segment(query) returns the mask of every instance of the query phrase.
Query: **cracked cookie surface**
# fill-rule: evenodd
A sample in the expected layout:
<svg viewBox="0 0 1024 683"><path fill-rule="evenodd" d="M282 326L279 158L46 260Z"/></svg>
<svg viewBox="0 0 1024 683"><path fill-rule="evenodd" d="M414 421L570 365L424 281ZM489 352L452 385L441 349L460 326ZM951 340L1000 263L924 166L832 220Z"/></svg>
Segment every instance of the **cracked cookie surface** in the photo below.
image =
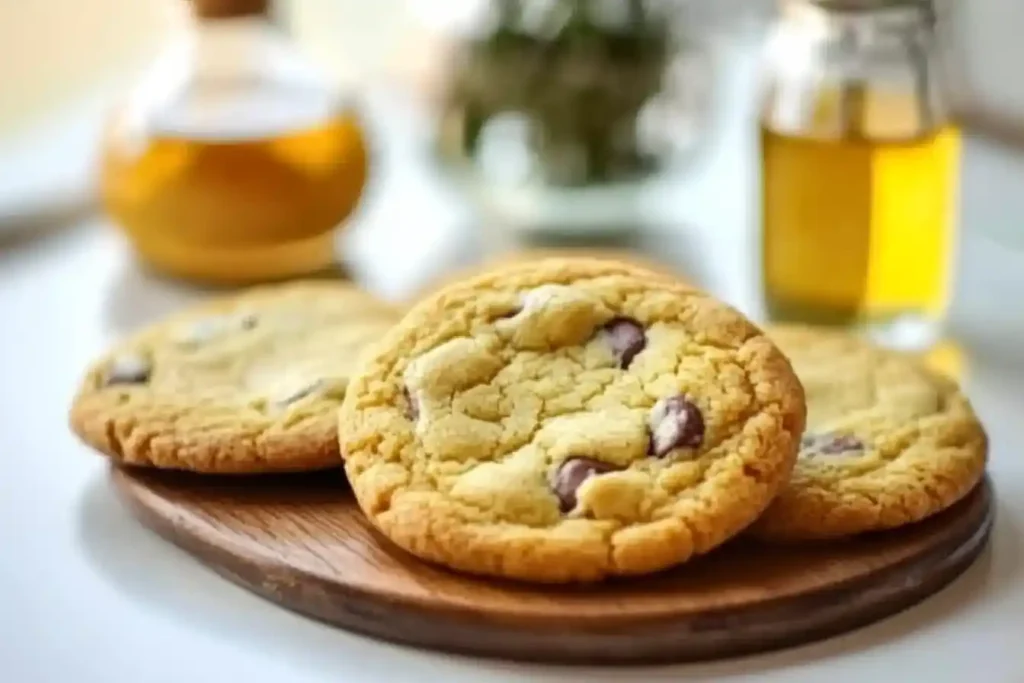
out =
<svg viewBox="0 0 1024 683"><path fill-rule="evenodd" d="M335 418L359 354L399 318L397 310L346 283L302 282L264 286L204 302L137 332L115 346L88 369L72 403L69 420L73 430L86 443L124 464L210 473L253 473L299 471L341 466Z"/></svg>
<svg viewBox="0 0 1024 683"><path fill-rule="evenodd" d="M893 528L920 521L949 507L967 494L983 476L987 457L987 437L969 402L954 382L929 370L922 361L900 353L881 349L846 333L792 325L769 327L767 333L789 357L805 389L808 409L808 424L792 479L750 532L765 539L786 540L830 539Z"/></svg>
<svg viewBox="0 0 1024 683"><path fill-rule="evenodd" d="M339 414L340 440L347 473L361 508L387 538L418 557L466 572L540 582L592 581L615 575L637 575L664 569L706 552L743 530L759 515L791 472L805 418L802 390L787 360L759 329L733 309L690 287L628 264L579 258L546 260L509 267L451 285L413 307L367 358L352 382Z"/></svg>

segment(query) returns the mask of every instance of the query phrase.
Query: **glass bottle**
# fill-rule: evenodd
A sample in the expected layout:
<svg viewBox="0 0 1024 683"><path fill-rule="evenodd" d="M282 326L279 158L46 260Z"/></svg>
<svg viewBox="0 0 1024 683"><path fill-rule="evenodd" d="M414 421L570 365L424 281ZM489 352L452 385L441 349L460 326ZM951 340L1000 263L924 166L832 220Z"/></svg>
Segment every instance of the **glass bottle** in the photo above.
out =
<svg viewBox="0 0 1024 683"><path fill-rule="evenodd" d="M485 218L480 222L500 228L499 240L510 234L534 244L628 242L646 221L649 189L684 168L703 138L710 117L715 71L714 42L693 3L682 0L472 0L451 5L444 14L437 3L425 3L424 24L447 23L437 30L448 57L438 69L433 95L436 108L434 147L441 171Z"/></svg>
<svg viewBox="0 0 1024 683"><path fill-rule="evenodd" d="M955 246L961 135L949 116L939 67L934 7L927 0L789 0L782 3L780 17L769 43L765 99L761 115L761 138L764 290L769 317L778 320L863 327L881 343L910 349L927 347L937 338L947 309Z"/></svg>
<svg viewBox="0 0 1024 683"><path fill-rule="evenodd" d="M336 229L355 209L367 178L367 153L363 130L352 105L339 97L275 24L270 0L191 0L186 32L161 57L146 78L110 120L102 151L101 192L105 208L125 233L141 260L158 272L206 283L236 285L308 275L334 266Z"/></svg>

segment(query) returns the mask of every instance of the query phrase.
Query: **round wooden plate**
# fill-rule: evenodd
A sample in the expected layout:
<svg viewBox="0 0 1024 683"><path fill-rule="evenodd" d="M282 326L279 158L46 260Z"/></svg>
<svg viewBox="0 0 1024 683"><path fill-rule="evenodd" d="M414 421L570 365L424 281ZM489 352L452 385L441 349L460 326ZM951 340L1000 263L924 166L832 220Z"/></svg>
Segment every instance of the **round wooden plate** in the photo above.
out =
<svg viewBox="0 0 1024 683"><path fill-rule="evenodd" d="M267 478L224 479L114 468L114 482L132 510L147 525L229 579L285 607L353 631L396 642L453 652L525 660L570 663L644 663L709 659L789 646L834 635L895 613L939 590L966 569L985 546L993 521L992 489L987 479L955 507L914 527L835 544L772 549L742 539L672 571L646 578L609 582L593 587L541 587L467 577L422 562L391 545L369 525L359 511L340 472Z"/></svg>

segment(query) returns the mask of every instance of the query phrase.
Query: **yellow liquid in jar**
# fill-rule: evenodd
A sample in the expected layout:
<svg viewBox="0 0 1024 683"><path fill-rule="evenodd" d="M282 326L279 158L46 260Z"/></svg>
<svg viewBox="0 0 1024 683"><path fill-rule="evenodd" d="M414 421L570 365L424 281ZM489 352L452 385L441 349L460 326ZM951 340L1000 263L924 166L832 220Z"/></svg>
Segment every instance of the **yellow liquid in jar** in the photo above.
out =
<svg viewBox="0 0 1024 683"><path fill-rule="evenodd" d="M154 126L142 136L115 120L108 137L101 170L101 196L110 215L124 229L142 260L158 270L181 278L221 284L240 284L298 276L330 268L335 262L335 229L356 207L367 177L367 153L363 132L353 112L343 112L294 130L276 127L269 131L231 129L231 117L220 116L219 126L204 130Z"/></svg>
<svg viewBox="0 0 1024 683"><path fill-rule="evenodd" d="M784 134L761 125L763 176L763 261L767 307L774 318L836 324L884 321L906 316L940 319L947 308L952 251L954 246L961 133L949 125L914 139L885 139L886 129L898 129L908 109L904 101L876 97L866 111L864 128L874 135L846 137Z"/></svg>

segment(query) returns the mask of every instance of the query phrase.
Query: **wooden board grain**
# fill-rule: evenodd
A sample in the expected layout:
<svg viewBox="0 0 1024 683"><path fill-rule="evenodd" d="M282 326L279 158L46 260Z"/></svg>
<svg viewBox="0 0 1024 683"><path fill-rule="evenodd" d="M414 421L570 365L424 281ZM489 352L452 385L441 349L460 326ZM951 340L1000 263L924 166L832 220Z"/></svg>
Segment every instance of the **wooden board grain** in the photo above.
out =
<svg viewBox="0 0 1024 683"><path fill-rule="evenodd" d="M265 478L216 478L113 468L113 480L130 509L150 527L232 581L287 608L346 629L395 642L445 651L529 661L618 664L705 660L789 646L827 637L896 613L940 589L967 568L985 546L993 521L992 489L987 479L957 506L921 524L898 531L835 544L778 548L738 540L706 557L657 576L586 587L541 587L467 577L421 562L386 542L362 517L340 472Z"/></svg>

